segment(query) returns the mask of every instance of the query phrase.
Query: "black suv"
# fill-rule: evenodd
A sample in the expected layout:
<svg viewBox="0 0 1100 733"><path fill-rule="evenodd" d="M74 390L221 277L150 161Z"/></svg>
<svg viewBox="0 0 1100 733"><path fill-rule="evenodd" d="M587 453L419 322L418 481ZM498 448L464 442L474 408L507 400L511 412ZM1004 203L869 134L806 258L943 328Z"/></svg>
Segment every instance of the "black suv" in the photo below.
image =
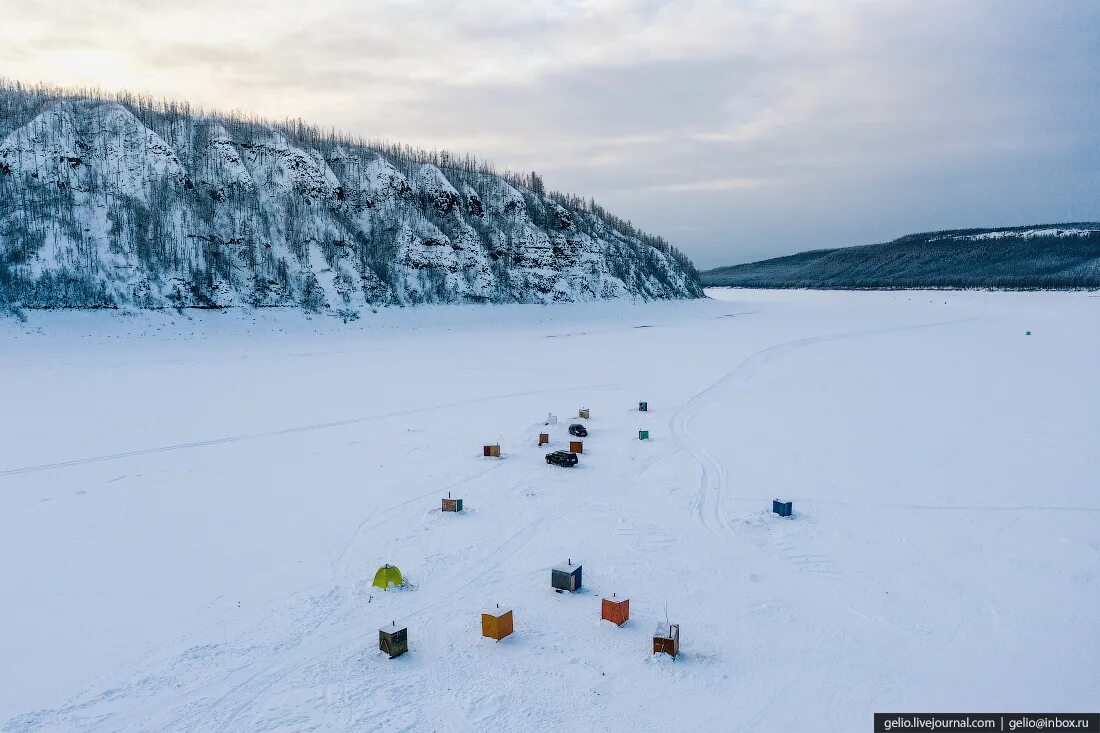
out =
<svg viewBox="0 0 1100 733"><path fill-rule="evenodd" d="M578 459L577 454L568 451L560 450L546 454L546 463L556 465L563 467L572 467L578 464Z"/></svg>
<svg viewBox="0 0 1100 733"><path fill-rule="evenodd" d="M583 424L571 424L568 429L569 434L574 436L581 437L587 437L588 432Z"/></svg>

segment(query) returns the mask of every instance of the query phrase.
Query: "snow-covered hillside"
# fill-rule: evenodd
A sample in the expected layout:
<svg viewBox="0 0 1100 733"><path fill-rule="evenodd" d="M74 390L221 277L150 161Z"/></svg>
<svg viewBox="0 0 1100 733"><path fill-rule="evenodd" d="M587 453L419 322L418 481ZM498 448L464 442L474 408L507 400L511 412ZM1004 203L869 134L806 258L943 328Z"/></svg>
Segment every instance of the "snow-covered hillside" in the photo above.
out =
<svg viewBox="0 0 1100 733"><path fill-rule="evenodd" d="M8 88L0 90L0 302L28 307L198 307L302 305L308 309L358 312L369 304L413 304L431 302L557 302L632 297L643 300L701 296L696 273L687 258L659 238L646 235L592 203L569 196L543 193L538 177L500 176L468 159L377 150L298 126L278 126L191 114L186 108L133 101L68 97Z"/></svg>
<svg viewBox="0 0 1100 733"><path fill-rule="evenodd" d="M784 257L710 270L700 274L705 285L763 288L955 288L1048 289L1100 288L1100 222L987 229L956 230L911 234L886 243L831 249L812 250Z"/></svg>
<svg viewBox="0 0 1100 733"><path fill-rule="evenodd" d="M287 309L139 313L30 312L26 323L0 318L0 373L7 419L0 421L0 727L6 733L124 732L477 731L869 731L874 711L1095 711L1100 681L1100 389L1100 298L1084 293L734 291L714 293L725 300L535 306L452 306L382 310L348 324ZM547 466L544 453L565 446L567 425L582 406L592 410L579 467ZM497 603L514 610L515 634L499 643L480 637L480 611ZM558 595L550 590L550 568L569 558L583 562L584 593ZM682 657L652 657L650 634L666 617L682 626ZM394 620L408 625L410 653L392 661L378 651L378 629ZM383 562L399 566L416 590L378 592L369 583ZM600 620L600 599L613 593L630 600L630 620L622 629ZM793 520L769 514L772 498L793 500ZM561 417L546 448L536 446L550 411ZM461 516L439 511L446 493L465 499ZM500 442L502 459L481 456L487 442Z"/></svg>
<svg viewBox="0 0 1100 733"><path fill-rule="evenodd" d="M1074 237L1072 238L1092 237L1100 233L1100 225L1090 225L1079 226L1070 225L1063 227L1051 227L1047 226L989 230L972 233L934 235L929 237L927 241L938 241L946 239L958 241L975 241L999 239L1014 239L1057 238Z"/></svg>

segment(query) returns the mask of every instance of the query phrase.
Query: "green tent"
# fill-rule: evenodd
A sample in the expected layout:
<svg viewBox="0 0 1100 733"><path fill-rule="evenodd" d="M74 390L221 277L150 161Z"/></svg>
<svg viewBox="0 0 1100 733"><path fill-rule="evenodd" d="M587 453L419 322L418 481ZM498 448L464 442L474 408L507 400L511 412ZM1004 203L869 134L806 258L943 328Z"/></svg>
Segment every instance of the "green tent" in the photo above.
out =
<svg viewBox="0 0 1100 733"><path fill-rule="evenodd" d="M375 575L372 585L386 590L391 585L395 587L400 587L404 584L403 577L400 570L394 566L387 564L379 568Z"/></svg>

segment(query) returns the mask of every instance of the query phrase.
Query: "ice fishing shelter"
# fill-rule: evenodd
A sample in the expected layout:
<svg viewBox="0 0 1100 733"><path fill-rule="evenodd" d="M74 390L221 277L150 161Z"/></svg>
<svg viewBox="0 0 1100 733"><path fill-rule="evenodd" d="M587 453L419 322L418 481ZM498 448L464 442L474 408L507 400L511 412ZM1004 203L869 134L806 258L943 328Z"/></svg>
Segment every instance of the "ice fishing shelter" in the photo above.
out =
<svg viewBox="0 0 1100 733"><path fill-rule="evenodd" d="M500 457L501 453L500 444L488 444L483 446L483 453L484 457Z"/></svg>
<svg viewBox="0 0 1100 733"><path fill-rule="evenodd" d="M569 452L579 454L583 454L583 441L575 440L577 441L569 441Z"/></svg>
<svg viewBox="0 0 1100 733"><path fill-rule="evenodd" d="M574 565L570 557L565 564L561 564L552 568L551 581L552 587L557 591L565 591L574 592L578 590L582 587L582 567L580 563Z"/></svg>
<svg viewBox="0 0 1100 733"><path fill-rule="evenodd" d="M782 517L792 517L792 502L782 502L778 500L773 500L772 511Z"/></svg>
<svg viewBox="0 0 1100 733"><path fill-rule="evenodd" d="M653 654L664 653L669 655L675 658L678 654L680 641L679 624L659 623L654 633L653 640Z"/></svg>
<svg viewBox="0 0 1100 733"><path fill-rule="evenodd" d="M510 609L504 610L497 604L495 608L482 613L482 635L498 641L508 636L513 633L513 615Z"/></svg>
<svg viewBox="0 0 1100 733"><path fill-rule="evenodd" d="M399 626L393 621L392 623L379 629L379 649L389 655L390 660L408 652L408 642L407 627L403 626Z"/></svg>
<svg viewBox="0 0 1100 733"><path fill-rule="evenodd" d="M553 425L557 424L557 420L558 420L557 416L551 413L547 415L546 425Z"/></svg>
<svg viewBox="0 0 1100 733"><path fill-rule="evenodd" d="M603 598L601 605L601 619L609 621L621 627L629 618L629 599L617 599L614 593L612 599Z"/></svg>
<svg viewBox="0 0 1100 733"><path fill-rule="evenodd" d="M377 570L371 585L385 590L391 586L400 587L404 585L404 581L401 571L395 566L385 564Z"/></svg>
<svg viewBox="0 0 1100 733"><path fill-rule="evenodd" d="M550 441L549 433L539 433L539 440L538 444L540 447L549 443Z"/></svg>
<svg viewBox="0 0 1100 733"><path fill-rule="evenodd" d="M639 430L638 434L639 440L649 440L649 430Z"/></svg>
<svg viewBox="0 0 1100 733"><path fill-rule="evenodd" d="M579 418L586 419L590 419L590 412L589 408L581 408L578 413Z"/></svg>
<svg viewBox="0 0 1100 733"><path fill-rule="evenodd" d="M452 498L450 492L448 492L448 496L442 499L442 512L453 512L457 513L463 511L463 500L460 498Z"/></svg>
<svg viewBox="0 0 1100 733"><path fill-rule="evenodd" d="M648 410L648 403L645 401L640 401L639 404L639 408L638 408L640 412L647 412Z"/></svg>

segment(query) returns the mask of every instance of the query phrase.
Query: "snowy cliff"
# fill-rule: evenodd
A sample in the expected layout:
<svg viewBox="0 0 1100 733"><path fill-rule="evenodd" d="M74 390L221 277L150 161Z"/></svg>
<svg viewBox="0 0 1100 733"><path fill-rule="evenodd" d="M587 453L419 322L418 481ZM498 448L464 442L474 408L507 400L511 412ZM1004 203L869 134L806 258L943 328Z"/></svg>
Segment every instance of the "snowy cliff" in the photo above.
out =
<svg viewBox="0 0 1100 733"><path fill-rule="evenodd" d="M184 106L157 105L144 101L66 96L9 87L0 89L0 302L31 307L206 307L299 305L312 310L356 311L370 304L414 304L430 302L556 302L628 297L646 299L700 297L702 289L690 260L659 238L647 235L593 203L570 196L544 193L538 176L499 175L470 159L352 142L308 128L194 114Z"/></svg>

